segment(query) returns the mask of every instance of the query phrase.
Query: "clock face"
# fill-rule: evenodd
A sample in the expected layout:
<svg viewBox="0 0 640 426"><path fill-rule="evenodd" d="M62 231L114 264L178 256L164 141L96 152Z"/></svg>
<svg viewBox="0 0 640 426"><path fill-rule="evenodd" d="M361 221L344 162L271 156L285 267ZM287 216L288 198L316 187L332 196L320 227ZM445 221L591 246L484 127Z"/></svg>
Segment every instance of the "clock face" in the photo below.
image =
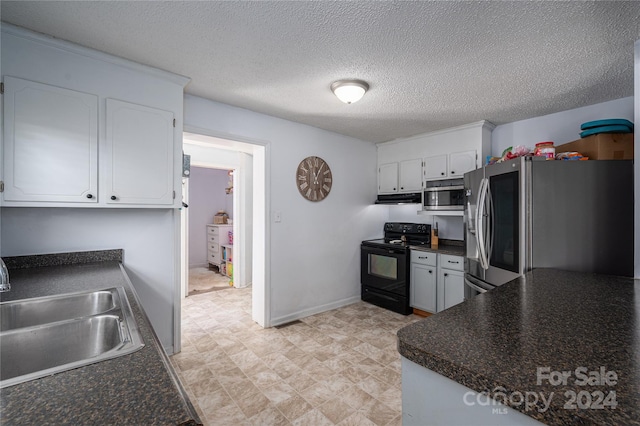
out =
<svg viewBox="0 0 640 426"><path fill-rule="evenodd" d="M314 156L310 156L301 161L297 169L296 176L296 184L301 195L308 200L315 202L323 200L330 192L332 185L332 173L327 163L322 158Z"/></svg>

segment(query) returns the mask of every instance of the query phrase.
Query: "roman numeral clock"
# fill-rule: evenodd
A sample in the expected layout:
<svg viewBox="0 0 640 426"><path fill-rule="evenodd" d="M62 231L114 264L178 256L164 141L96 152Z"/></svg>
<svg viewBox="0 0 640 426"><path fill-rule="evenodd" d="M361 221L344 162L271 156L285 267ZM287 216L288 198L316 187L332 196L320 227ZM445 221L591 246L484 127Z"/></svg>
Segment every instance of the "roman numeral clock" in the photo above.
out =
<svg viewBox="0 0 640 426"><path fill-rule="evenodd" d="M299 165L296 172L296 184L301 195L306 199L313 202L320 201L327 197L330 192L332 185L332 173L330 167L322 158L315 156L311 156L302 160Z"/></svg>

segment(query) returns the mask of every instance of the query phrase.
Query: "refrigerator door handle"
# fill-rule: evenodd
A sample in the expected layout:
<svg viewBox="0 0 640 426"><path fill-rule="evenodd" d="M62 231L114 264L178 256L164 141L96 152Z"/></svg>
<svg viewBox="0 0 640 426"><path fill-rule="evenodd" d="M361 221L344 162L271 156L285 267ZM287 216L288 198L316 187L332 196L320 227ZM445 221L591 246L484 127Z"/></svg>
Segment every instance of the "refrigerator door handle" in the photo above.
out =
<svg viewBox="0 0 640 426"><path fill-rule="evenodd" d="M465 285L478 292L482 294L482 293L486 293L488 290L485 288L481 287L476 284L471 282L466 276L464 279L464 281Z"/></svg>
<svg viewBox="0 0 640 426"><path fill-rule="evenodd" d="M487 208L488 216L488 228L485 237L487 241L486 259L486 263L487 269L489 266L489 261L491 258L493 248L494 236L494 221L495 217L493 201L492 195L487 179L487 183L488 209Z"/></svg>
<svg viewBox="0 0 640 426"><path fill-rule="evenodd" d="M485 250L487 246L485 241L484 228L484 218L486 205L485 204L488 187L488 179L483 178L480 185L478 203L476 211L476 224L477 236L476 241L479 254L480 265L484 270L488 269L488 263Z"/></svg>

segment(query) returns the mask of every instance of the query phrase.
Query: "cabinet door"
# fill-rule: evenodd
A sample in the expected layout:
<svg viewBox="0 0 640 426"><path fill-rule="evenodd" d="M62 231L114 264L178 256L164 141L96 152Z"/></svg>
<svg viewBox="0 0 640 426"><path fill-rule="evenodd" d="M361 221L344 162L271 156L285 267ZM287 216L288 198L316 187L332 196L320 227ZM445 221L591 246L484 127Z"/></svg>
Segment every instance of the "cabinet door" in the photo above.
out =
<svg viewBox="0 0 640 426"><path fill-rule="evenodd" d="M411 192L420 191L422 188L422 159L416 159L414 160L408 160L400 162L399 167L399 192Z"/></svg>
<svg viewBox="0 0 640 426"><path fill-rule="evenodd" d="M476 169L476 151L466 151L464 152L453 153L449 155L449 177L461 177L468 172Z"/></svg>
<svg viewBox="0 0 640 426"><path fill-rule="evenodd" d="M173 113L171 112L111 99L106 99L106 153L107 157L105 202L113 204L148 204L171 205L174 199L173 186L174 150L173 143Z"/></svg>
<svg viewBox="0 0 640 426"><path fill-rule="evenodd" d="M4 172L5 185L4 200L9 201L29 201L97 203L97 140L98 96L10 77L5 77L4 112Z"/></svg>
<svg viewBox="0 0 640 426"><path fill-rule="evenodd" d="M424 160L424 174L425 180L428 180L442 178L447 178L447 155L438 155L440 156L426 157Z"/></svg>
<svg viewBox="0 0 640 426"><path fill-rule="evenodd" d="M464 301L464 273L459 271L444 269L440 269L438 279L438 295L439 301L438 311L441 311Z"/></svg>
<svg viewBox="0 0 640 426"><path fill-rule="evenodd" d="M412 263L410 275L410 306L425 311L435 313L437 312L436 293L436 268L431 266L427 266L417 263Z"/></svg>
<svg viewBox="0 0 640 426"><path fill-rule="evenodd" d="M387 164L383 164L379 166L378 180L379 186L379 190L378 192L382 194L387 193L393 193L397 192L398 188L398 163L389 163Z"/></svg>

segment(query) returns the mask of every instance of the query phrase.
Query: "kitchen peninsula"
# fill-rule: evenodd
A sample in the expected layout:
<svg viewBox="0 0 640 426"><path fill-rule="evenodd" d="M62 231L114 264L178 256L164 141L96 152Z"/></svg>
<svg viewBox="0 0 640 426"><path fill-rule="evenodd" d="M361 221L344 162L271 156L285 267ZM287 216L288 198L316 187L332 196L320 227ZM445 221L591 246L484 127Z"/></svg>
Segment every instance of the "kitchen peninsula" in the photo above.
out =
<svg viewBox="0 0 640 426"><path fill-rule="evenodd" d="M52 295L120 287L124 288L136 323L145 345L142 349L129 354L7 387L0 390L1 424L153 424L196 425L201 423L179 382L146 316L122 265L122 249L89 252L15 257L4 258L9 269L12 289L0 295L2 302Z"/></svg>
<svg viewBox="0 0 640 426"><path fill-rule="evenodd" d="M431 424L536 424L540 422L550 425L583 424L613 424L640 425L640 284L640 280L620 277L546 269L536 269L517 279L438 314L403 328L398 333L398 348L402 358L403 425Z"/></svg>

